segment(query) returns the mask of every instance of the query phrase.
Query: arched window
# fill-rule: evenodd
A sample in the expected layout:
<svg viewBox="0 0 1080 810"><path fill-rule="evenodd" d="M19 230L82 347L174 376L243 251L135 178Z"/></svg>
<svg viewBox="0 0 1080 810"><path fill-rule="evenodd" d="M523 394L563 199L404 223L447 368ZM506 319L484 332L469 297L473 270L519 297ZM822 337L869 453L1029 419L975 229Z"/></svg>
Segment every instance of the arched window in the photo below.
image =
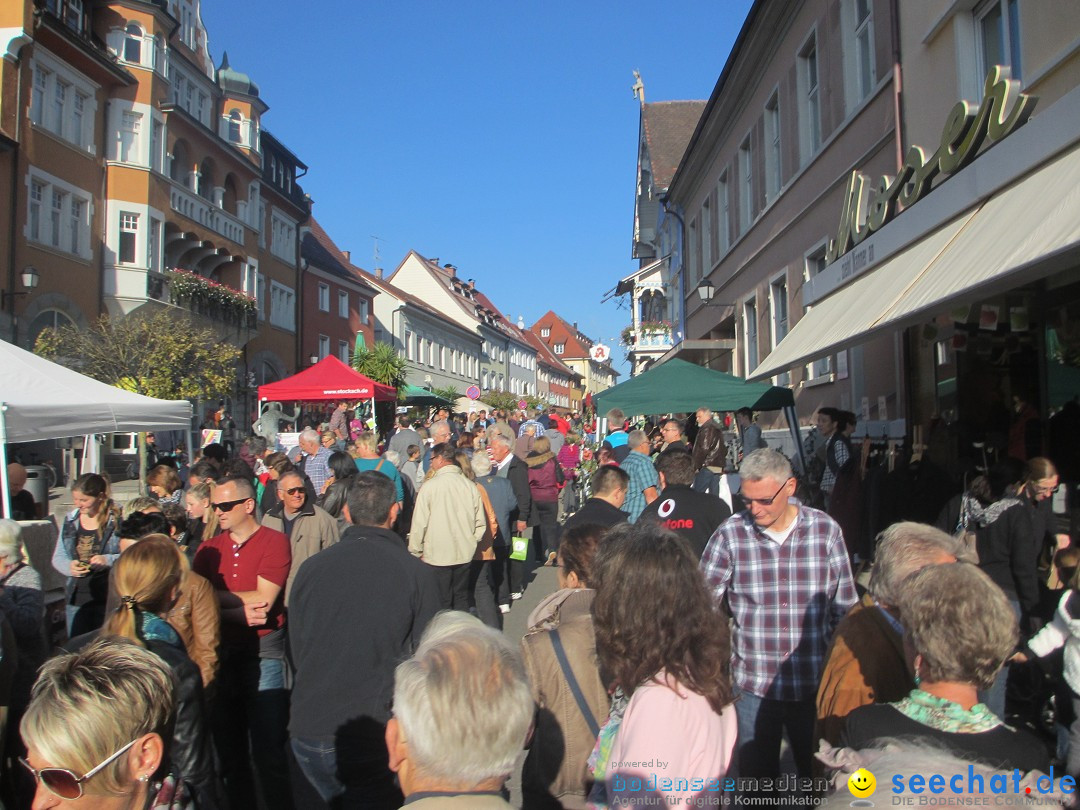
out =
<svg viewBox="0 0 1080 810"><path fill-rule="evenodd" d="M41 333L47 328L58 329L62 327L75 325L69 316L58 310L50 309L39 313L31 322L28 331L29 347L32 349Z"/></svg>
<svg viewBox="0 0 1080 810"><path fill-rule="evenodd" d="M125 27L124 54L123 58L127 62L141 64L142 60L143 31L137 23L131 22Z"/></svg>
<svg viewBox="0 0 1080 810"><path fill-rule="evenodd" d="M228 130L227 139L233 143L242 143L241 132L241 123L242 119L239 111L235 109L230 112L228 122Z"/></svg>
<svg viewBox="0 0 1080 810"><path fill-rule="evenodd" d="M191 162L185 142L180 139L174 143L170 168L170 177L185 187L190 187L190 182Z"/></svg>

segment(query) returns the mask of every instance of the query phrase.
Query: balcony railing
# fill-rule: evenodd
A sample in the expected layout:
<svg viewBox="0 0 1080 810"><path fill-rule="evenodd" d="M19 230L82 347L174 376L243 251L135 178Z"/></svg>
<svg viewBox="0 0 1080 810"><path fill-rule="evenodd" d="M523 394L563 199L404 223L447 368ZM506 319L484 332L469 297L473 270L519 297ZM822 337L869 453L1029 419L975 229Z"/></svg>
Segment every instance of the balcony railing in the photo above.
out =
<svg viewBox="0 0 1080 810"><path fill-rule="evenodd" d="M239 307L227 302L223 303L194 295L178 294L166 275L150 271L147 275L147 298L172 304L209 319L244 329L257 330L258 322L257 312L252 308Z"/></svg>
<svg viewBox="0 0 1080 810"><path fill-rule="evenodd" d="M199 196L173 183L170 190L170 202L172 210L208 228L239 245L244 245L244 226L240 219L226 212Z"/></svg>

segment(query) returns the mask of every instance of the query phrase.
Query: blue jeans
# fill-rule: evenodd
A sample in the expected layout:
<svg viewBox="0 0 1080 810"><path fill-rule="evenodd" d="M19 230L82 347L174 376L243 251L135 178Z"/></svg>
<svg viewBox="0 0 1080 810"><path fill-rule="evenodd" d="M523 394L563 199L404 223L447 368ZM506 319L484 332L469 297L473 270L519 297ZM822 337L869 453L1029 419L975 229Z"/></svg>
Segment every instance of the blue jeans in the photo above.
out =
<svg viewBox="0 0 1080 810"><path fill-rule="evenodd" d="M292 737L290 741L293 757L300 772L293 777L293 796L296 807L311 810L320 807L337 809L394 810L402 805L403 798L395 782L394 774L389 770L385 745L382 740L371 736L371 729L366 729L359 739L353 738L346 732L340 733L338 742L306 738ZM312 795L311 790L317 793L321 803ZM302 779L307 785L300 784Z"/></svg>
<svg viewBox="0 0 1080 810"><path fill-rule="evenodd" d="M799 701L788 701L763 698L740 690L735 705L738 727L738 759L739 777L779 777L779 761L783 731L787 731L799 777L811 777L814 746L813 734L816 714L814 697Z"/></svg>
<svg viewBox="0 0 1080 810"><path fill-rule="evenodd" d="M214 736L221 762L221 774L232 807L255 806L256 783L267 808L274 810L292 808L286 751L289 696L285 681L285 663L283 659L261 658L257 654L225 650L222 657L214 709L212 713ZM249 767L254 760L255 775Z"/></svg>
<svg viewBox="0 0 1080 810"><path fill-rule="evenodd" d="M977 694L978 700L985 705L998 717L1004 721L1006 717L1006 702L1007 684L1010 665L1006 663L998 672L992 685L988 690L980 690ZM1020 605L1018 600L1010 598L1009 603L1015 615L1019 621L1021 615Z"/></svg>

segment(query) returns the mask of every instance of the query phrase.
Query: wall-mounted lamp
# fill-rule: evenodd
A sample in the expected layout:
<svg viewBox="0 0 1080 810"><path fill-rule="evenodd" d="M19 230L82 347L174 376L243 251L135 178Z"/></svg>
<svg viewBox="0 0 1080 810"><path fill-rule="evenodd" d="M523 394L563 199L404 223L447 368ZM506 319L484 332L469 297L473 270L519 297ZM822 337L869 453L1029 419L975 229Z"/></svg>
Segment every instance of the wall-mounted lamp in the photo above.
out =
<svg viewBox="0 0 1080 810"><path fill-rule="evenodd" d="M311 365L316 365L319 361L319 355L314 353L309 356L309 361Z"/></svg>
<svg viewBox="0 0 1080 810"><path fill-rule="evenodd" d="M700 300L706 306L734 306L734 304L722 302L714 302L713 297L715 294L715 286L707 279L703 279L696 289Z"/></svg>
<svg viewBox="0 0 1080 810"><path fill-rule="evenodd" d="M20 275L21 282L27 291L14 291L10 292L0 290L0 309L5 308L8 304L9 300L13 303L16 296L27 295L39 284L39 273L33 266L27 266Z"/></svg>

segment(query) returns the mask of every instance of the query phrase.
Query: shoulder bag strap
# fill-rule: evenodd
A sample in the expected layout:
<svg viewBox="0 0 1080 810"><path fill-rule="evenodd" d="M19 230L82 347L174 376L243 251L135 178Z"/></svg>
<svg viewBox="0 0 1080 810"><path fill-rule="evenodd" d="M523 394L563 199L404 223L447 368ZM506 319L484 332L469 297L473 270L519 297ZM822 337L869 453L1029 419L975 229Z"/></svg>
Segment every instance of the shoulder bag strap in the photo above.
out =
<svg viewBox="0 0 1080 810"><path fill-rule="evenodd" d="M557 629L554 629L549 633L558 662L574 698L586 721L591 733L595 736L599 734L599 726L588 704L577 680L573 673Z"/></svg>

